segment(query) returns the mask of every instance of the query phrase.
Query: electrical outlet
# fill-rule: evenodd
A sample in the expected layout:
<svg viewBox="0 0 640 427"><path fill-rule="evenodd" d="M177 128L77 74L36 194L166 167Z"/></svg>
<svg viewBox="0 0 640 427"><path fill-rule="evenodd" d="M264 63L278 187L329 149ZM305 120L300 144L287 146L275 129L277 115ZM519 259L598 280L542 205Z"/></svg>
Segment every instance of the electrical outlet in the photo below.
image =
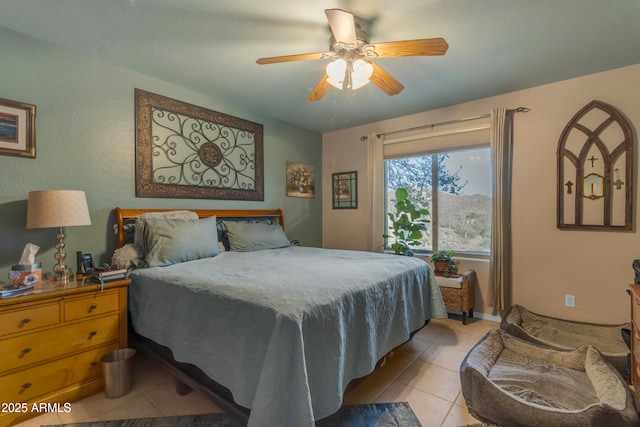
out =
<svg viewBox="0 0 640 427"><path fill-rule="evenodd" d="M575 301L575 296L571 295L565 295L565 305L566 307L575 308L576 300Z"/></svg>

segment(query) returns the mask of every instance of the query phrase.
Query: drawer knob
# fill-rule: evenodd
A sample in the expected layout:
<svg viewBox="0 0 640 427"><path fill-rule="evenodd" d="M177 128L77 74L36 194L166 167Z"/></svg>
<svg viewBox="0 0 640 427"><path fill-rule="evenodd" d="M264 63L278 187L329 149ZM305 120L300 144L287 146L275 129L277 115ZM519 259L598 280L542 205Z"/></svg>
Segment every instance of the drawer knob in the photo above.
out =
<svg viewBox="0 0 640 427"><path fill-rule="evenodd" d="M20 321L22 322L19 322L23 325L28 323L32 320L30 318L26 318Z"/></svg>
<svg viewBox="0 0 640 427"><path fill-rule="evenodd" d="M29 353L32 349L28 347L26 348L21 351L21 353L25 354Z"/></svg>
<svg viewBox="0 0 640 427"><path fill-rule="evenodd" d="M23 383L22 388L26 389L30 388L32 384L28 382L24 384Z"/></svg>
<svg viewBox="0 0 640 427"><path fill-rule="evenodd" d="M89 338L90 340L93 336L97 335L97 331L91 331L89 334L88 340Z"/></svg>
<svg viewBox="0 0 640 427"><path fill-rule="evenodd" d="M90 313L97 308L97 305L94 304L90 306L88 310L89 314Z"/></svg>
<svg viewBox="0 0 640 427"><path fill-rule="evenodd" d="M91 361L93 362L90 362L90 366L94 367L98 365L99 364L95 361Z"/></svg>

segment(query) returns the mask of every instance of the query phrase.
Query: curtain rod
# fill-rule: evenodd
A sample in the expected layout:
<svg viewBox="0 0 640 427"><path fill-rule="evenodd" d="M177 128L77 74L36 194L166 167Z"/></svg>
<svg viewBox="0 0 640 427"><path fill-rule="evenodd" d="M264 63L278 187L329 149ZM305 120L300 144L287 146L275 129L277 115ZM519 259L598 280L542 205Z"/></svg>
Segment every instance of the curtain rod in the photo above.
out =
<svg viewBox="0 0 640 427"><path fill-rule="evenodd" d="M420 126L382 133L375 135L379 138L382 136L386 136L395 134L430 128L431 130L435 127L464 122L476 120L485 118L489 118L492 114L486 114L465 118L452 120L434 123ZM510 109L507 111L522 112L529 112L531 108L523 107L519 107L515 109ZM364 141L368 139L368 136L362 136L360 141Z"/></svg>

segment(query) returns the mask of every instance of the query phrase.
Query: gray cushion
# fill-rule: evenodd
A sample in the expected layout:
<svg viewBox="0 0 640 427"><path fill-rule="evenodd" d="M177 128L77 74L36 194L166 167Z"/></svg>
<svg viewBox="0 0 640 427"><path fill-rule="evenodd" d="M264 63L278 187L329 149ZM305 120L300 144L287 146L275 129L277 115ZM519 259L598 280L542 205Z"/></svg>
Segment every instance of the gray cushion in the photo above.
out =
<svg viewBox="0 0 640 427"><path fill-rule="evenodd" d="M460 368L462 393L470 413L479 419L510 427L567 426L580 427L594 425L620 426L639 421L632 393L618 372L609 364L595 347L588 345L569 351L565 351L541 347L514 337L502 330L493 329L467 354Z"/></svg>
<svg viewBox="0 0 640 427"><path fill-rule="evenodd" d="M290 246L291 244L280 225L260 223L248 223L224 221L223 223L230 245L231 251L255 251L265 249L272 249Z"/></svg>
<svg viewBox="0 0 640 427"><path fill-rule="evenodd" d="M215 256L219 254L216 226L216 216L207 218L194 220L186 219L180 219L150 218L146 220L145 234L144 238L147 248L145 260L148 267L168 265L191 260Z"/></svg>
<svg viewBox="0 0 640 427"><path fill-rule="evenodd" d="M628 368L627 361L630 351L622 337L621 332L623 328L630 329L630 323L611 325L596 324L559 319L534 313L519 305L512 305L504 314L500 327L511 335L536 344L563 350L572 350L584 345L594 345L605 357L624 376Z"/></svg>

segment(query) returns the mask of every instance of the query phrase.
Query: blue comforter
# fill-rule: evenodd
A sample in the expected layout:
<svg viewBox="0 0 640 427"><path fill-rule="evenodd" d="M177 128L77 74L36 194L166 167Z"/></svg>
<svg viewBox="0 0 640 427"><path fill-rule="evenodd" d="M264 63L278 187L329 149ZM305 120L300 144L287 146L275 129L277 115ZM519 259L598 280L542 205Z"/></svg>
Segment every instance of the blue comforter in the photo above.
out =
<svg viewBox="0 0 640 427"><path fill-rule="evenodd" d="M228 388L238 404L251 409L249 426L314 426L314 421L334 413L341 406L344 390L350 380L369 374L383 355L409 338L409 333L421 327L427 319L446 317L445 307L431 270L425 262L414 258L365 252L297 247L249 252L224 252L215 257L186 262L169 266L134 270L130 290L130 313L134 329L140 334L172 349L175 360L195 364L214 380Z"/></svg>

